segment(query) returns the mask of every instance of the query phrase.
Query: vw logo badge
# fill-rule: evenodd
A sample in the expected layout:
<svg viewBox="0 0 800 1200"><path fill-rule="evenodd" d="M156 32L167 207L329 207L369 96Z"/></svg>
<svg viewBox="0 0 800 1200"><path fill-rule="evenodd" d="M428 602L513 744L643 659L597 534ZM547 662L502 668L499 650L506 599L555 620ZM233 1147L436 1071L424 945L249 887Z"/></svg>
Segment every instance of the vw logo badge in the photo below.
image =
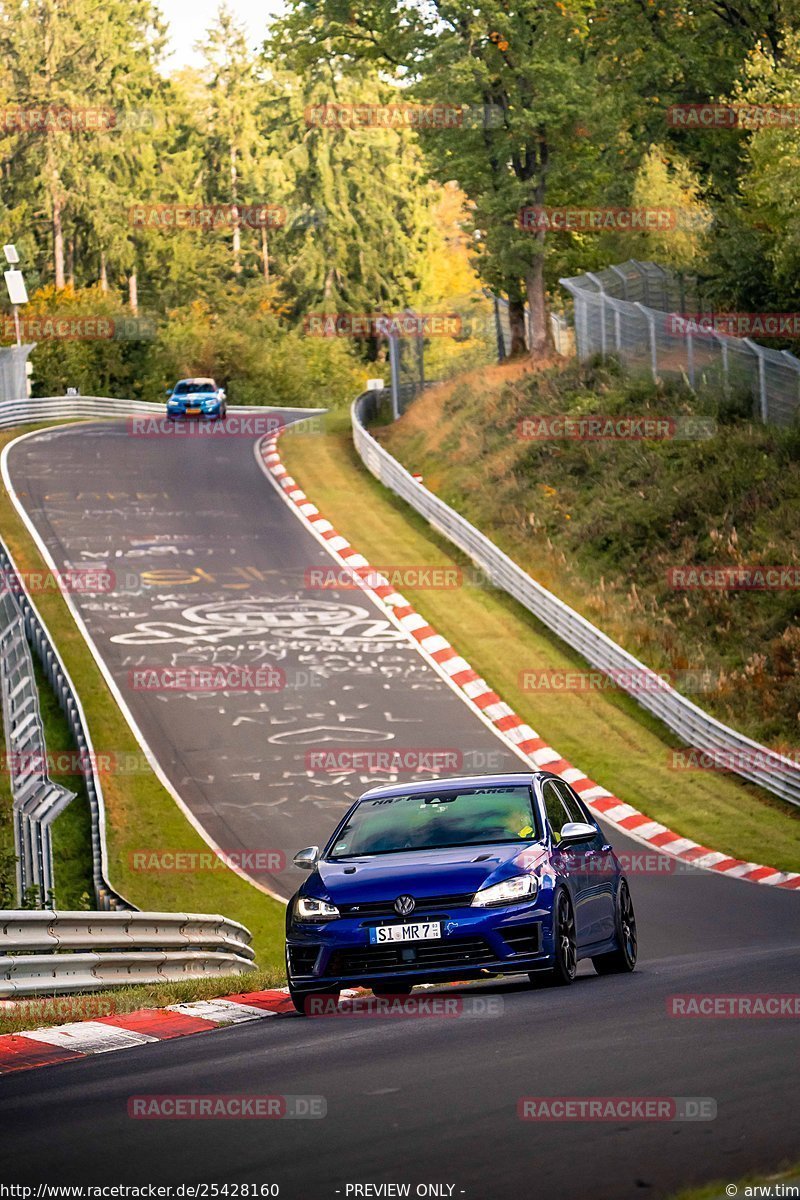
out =
<svg viewBox="0 0 800 1200"><path fill-rule="evenodd" d="M415 905L415 901L413 897L409 895L401 895L394 901L394 907L398 914L402 916L406 916L413 912Z"/></svg>

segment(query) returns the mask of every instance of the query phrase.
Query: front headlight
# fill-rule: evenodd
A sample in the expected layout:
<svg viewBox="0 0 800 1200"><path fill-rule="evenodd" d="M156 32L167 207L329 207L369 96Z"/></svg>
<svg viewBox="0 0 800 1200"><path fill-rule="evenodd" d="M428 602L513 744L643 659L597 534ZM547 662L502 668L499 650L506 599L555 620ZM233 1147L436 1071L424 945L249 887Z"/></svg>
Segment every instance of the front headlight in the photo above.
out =
<svg viewBox="0 0 800 1200"><path fill-rule="evenodd" d="M480 890L475 895L472 901L472 906L484 907L511 903L528 899L535 897L537 890L537 881L532 875L528 874L514 877Z"/></svg>
<svg viewBox="0 0 800 1200"><path fill-rule="evenodd" d="M338 908L328 902L311 897L299 897L295 905L294 915L296 920L318 922L333 919L340 916Z"/></svg>

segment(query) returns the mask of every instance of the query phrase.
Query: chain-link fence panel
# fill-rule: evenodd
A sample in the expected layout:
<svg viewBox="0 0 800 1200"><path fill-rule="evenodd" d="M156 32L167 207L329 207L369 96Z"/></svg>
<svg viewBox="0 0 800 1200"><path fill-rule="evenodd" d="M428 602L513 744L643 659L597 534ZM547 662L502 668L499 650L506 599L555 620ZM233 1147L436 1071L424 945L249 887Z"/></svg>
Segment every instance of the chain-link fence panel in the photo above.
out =
<svg viewBox="0 0 800 1200"><path fill-rule="evenodd" d="M631 260L624 264L559 280L573 297L576 346L579 359L615 356L628 371L648 370L655 381L668 376L683 377L693 389L701 387L750 406L754 418L786 428L796 424L800 415L800 361L794 355L705 327L696 277L673 272L656 264Z"/></svg>

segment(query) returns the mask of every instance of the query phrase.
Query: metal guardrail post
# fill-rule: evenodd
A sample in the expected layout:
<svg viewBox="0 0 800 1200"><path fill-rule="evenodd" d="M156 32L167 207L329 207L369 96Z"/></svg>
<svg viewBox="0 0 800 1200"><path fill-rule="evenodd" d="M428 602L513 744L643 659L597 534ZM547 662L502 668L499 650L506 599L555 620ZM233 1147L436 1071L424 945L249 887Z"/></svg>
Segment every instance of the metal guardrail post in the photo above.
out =
<svg viewBox="0 0 800 1200"><path fill-rule="evenodd" d="M9 571L0 599L4 627L0 636L0 687L7 758L14 808L15 852L17 856L17 891L19 904L35 898L41 908L52 902L54 883L50 826L74 797L74 793L51 781L47 772L47 753L30 648L26 636L23 614L9 586L11 575Z"/></svg>
<svg viewBox="0 0 800 1200"><path fill-rule="evenodd" d="M595 283L600 300L600 321L601 343L601 357L607 358L606 312L605 306L606 302L606 294L604 286L601 280L593 272L586 272L586 276Z"/></svg>
<svg viewBox="0 0 800 1200"><path fill-rule="evenodd" d="M640 311L644 316L648 324L649 332L649 339L651 366L651 373L654 382L658 383L658 369L657 348L655 332L655 319L652 311L637 301L633 307Z"/></svg>
<svg viewBox="0 0 800 1200"><path fill-rule="evenodd" d="M758 366L758 391L759 409L762 421L766 425L768 418L768 403L766 381L766 372L765 357L760 346L748 338L744 338L744 344L757 356Z"/></svg>

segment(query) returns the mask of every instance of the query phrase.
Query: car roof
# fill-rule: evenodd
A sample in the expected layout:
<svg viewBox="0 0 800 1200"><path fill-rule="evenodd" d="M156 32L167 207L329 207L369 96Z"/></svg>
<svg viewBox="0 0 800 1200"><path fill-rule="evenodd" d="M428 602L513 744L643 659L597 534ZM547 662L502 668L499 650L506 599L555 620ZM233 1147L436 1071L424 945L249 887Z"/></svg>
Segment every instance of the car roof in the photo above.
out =
<svg viewBox="0 0 800 1200"><path fill-rule="evenodd" d="M457 777L434 778L401 784L382 785L368 790L358 799L371 798L383 796L417 794L435 789L481 786L486 787L519 785L532 782L536 779L557 778L552 772L534 769L530 771Z"/></svg>
<svg viewBox="0 0 800 1200"><path fill-rule="evenodd" d="M194 386L207 385L215 386L215 382L213 379L206 377L190 377L176 381L178 384L182 383L196 385Z"/></svg>

